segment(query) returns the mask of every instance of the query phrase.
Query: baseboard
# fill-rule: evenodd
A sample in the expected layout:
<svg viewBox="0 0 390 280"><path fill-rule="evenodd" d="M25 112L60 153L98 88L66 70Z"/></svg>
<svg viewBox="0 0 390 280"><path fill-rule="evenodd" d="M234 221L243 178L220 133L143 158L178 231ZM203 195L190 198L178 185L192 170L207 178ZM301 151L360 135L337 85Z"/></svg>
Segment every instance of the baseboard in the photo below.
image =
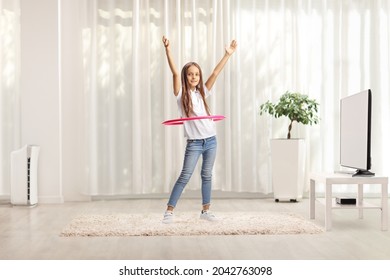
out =
<svg viewBox="0 0 390 280"><path fill-rule="evenodd" d="M63 196L38 196L38 204L42 203L43 204L57 204L64 203L64 199ZM10 195L0 195L0 204L6 204L10 203Z"/></svg>
<svg viewBox="0 0 390 280"><path fill-rule="evenodd" d="M42 203L43 204L57 204L64 203L64 199L63 196L38 196L38 204Z"/></svg>
<svg viewBox="0 0 390 280"><path fill-rule="evenodd" d="M225 192L217 190L212 192L212 197L216 199L254 199L273 198L273 194L253 193L247 193L241 192L243 193L233 192ZM91 201L102 200L106 200L129 199L168 199L170 194L168 193L163 194L159 193L160 194L151 194L129 195L95 195L91 196ZM187 190L182 194L181 198L190 199L197 199L201 198L201 194L200 190Z"/></svg>
<svg viewBox="0 0 390 280"><path fill-rule="evenodd" d="M0 195L0 201L7 201L8 200L9 202L10 198L10 195Z"/></svg>

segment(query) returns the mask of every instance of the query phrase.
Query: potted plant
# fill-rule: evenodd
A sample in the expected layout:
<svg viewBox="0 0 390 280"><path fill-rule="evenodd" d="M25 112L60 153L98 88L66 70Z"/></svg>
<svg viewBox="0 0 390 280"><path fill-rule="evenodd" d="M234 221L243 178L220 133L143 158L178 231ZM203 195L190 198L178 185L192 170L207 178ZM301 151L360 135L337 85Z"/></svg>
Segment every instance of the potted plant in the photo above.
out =
<svg viewBox="0 0 390 280"><path fill-rule="evenodd" d="M291 131L294 122L301 123L305 125L311 125L319 123L319 117L317 116L319 104L316 100L310 98L306 95L301 93L288 91L282 95L277 103L273 103L268 101L260 105L260 115L267 113L276 118L283 117L287 117L289 121L287 132L287 138L281 139L271 139L272 173L273 189L275 201L284 200L296 201L303 196L304 179L305 175L305 143L304 139L291 138Z"/></svg>

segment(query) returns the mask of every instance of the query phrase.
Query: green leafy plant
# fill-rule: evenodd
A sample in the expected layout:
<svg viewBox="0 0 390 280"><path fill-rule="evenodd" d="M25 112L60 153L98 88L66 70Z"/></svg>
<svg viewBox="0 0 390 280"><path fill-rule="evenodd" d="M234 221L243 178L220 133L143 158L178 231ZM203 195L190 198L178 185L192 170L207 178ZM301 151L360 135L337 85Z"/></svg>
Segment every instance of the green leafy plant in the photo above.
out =
<svg viewBox="0 0 390 280"><path fill-rule="evenodd" d="M271 115L276 118L284 116L290 119L290 123L288 129L287 139L291 139L291 132L292 126L294 121L306 125L318 124L320 118L317 116L319 104L316 100L310 98L306 95L296 92L291 92L287 91L286 93L282 95L277 103L273 103L268 101L260 105L260 115L267 113Z"/></svg>

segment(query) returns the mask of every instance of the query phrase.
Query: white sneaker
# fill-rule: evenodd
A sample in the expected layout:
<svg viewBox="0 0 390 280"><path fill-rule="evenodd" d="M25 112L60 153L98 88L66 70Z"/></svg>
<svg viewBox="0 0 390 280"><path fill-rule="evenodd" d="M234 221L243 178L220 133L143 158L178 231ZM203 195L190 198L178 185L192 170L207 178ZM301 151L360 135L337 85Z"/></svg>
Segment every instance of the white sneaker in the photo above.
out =
<svg viewBox="0 0 390 280"><path fill-rule="evenodd" d="M169 224L173 222L173 212L171 211L166 211L164 214L162 222L166 224Z"/></svg>
<svg viewBox="0 0 390 280"><path fill-rule="evenodd" d="M200 215L200 219L202 219L212 222L217 222L218 220L215 215L208 211L202 211Z"/></svg>

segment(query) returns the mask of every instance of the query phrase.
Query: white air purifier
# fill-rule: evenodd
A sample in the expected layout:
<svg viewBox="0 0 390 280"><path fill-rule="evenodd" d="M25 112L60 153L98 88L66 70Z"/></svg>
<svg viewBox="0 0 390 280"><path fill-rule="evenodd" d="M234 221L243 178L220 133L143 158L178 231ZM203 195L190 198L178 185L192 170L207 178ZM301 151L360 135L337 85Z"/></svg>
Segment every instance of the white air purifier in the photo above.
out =
<svg viewBox="0 0 390 280"><path fill-rule="evenodd" d="M11 152L11 204L21 206L35 206L38 202L38 184L37 180L38 174L38 159L40 147L32 145L27 145L22 148L18 150Z"/></svg>

